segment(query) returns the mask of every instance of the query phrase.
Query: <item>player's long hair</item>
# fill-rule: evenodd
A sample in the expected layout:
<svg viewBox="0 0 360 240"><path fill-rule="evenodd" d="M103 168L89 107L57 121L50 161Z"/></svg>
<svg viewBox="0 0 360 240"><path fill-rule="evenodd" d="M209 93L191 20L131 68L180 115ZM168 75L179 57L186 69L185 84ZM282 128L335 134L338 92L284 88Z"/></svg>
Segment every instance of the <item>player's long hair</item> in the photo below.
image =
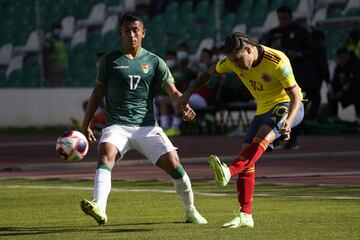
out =
<svg viewBox="0 0 360 240"><path fill-rule="evenodd" d="M249 36L243 33L239 32L234 32L230 34L229 34L226 39L225 41L224 50L225 54L229 54L233 52L233 51L237 51L243 49L243 47L247 44L249 44L257 47L261 46L258 43Z"/></svg>

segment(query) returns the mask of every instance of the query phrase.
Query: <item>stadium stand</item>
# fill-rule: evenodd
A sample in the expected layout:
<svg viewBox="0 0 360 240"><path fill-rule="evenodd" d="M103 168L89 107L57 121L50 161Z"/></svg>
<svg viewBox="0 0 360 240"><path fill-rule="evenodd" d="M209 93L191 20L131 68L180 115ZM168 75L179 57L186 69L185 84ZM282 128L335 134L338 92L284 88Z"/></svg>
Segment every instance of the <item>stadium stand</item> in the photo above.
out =
<svg viewBox="0 0 360 240"><path fill-rule="evenodd" d="M35 86L21 76L26 74L16 73L24 70L19 63L23 61L25 66L30 59L29 55L40 54L40 42L49 31L53 22L60 21L63 30L62 37L66 42L71 67L70 74L73 79L68 81L67 86L90 86L93 72L95 68L94 55L100 51L107 51L119 46L116 28L118 17L125 11L137 9L139 2L144 6L152 1L116 0L60 0L55 3L51 0L20 0L16 1L0 1L0 19L2 23L0 45L0 75L3 79L1 86L15 87L23 82L23 86ZM334 59L336 49L343 44L350 28L344 28L341 22L348 21L359 23L360 9L360 2L356 0L262 0L242 0L229 12L225 12L229 7L225 8L226 1L220 1L221 35L222 41L229 32L240 30L261 38L262 34L277 24L276 9L281 5L285 4L294 10L294 16L311 27L323 30L326 34L327 39L326 43L329 58ZM190 52L194 57L201 47L201 43L212 38L214 47L216 38L214 1L208 0L185 0L183 1L168 1L163 10L152 15L141 7L147 26L147 39L143 45L163 57L167 50L173 50L180 42L187 42L190 48ZM42 30L37 30L36 11L37 2L39 3L40 25ZM30 76L39 76L34 73ZM34 69L40 70L40 66Z"/></svg>

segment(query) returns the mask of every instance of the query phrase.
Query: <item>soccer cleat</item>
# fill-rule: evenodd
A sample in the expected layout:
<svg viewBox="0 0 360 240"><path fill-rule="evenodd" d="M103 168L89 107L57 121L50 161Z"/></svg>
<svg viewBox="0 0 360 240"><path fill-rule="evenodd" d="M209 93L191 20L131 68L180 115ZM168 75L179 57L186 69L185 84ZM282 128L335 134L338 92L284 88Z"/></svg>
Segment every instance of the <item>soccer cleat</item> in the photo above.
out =
<svg viewBox="0 0 360 240"><path fill-rule="evenodd" d="M169 137L174 137L179 136L181 135L181 131L178 129L172 128L168 128L170 129L165 130L165 134Z"/></svg>
<svg viewBox="0 0 360 240"><path fill-rule="evenodd" d="M216 155L210 155L209 160L209 164L215 175L215 180L217 184L218 185L223 187L227 185L231 178L231 174L229 169L225 163L222 163Z"/></svg>
<svg viewBox="0 0 360 240"><path fill-rule="evenodd" d="M207 224L207 220L194 208L193 208L185 214L186 216L186 223L203 224Z"/></svg>
<svg viewBox="0 0 360 240"><path fill-rule="evenodd" d="M234 218L222 225L223 228L231 228L246 227L250 227L250 228L254 227L254 222L251 214L247 214L242 212L240 212L236 214Z"/></svg>
<svg viewBox="0 0 360 240"><path fill-rule="evenodd" d="M99 207L97 205L94 201L91 201L84 199L80 201L80 205L82 210L85 214L89 215L95 219L99 225L102 225L106 223L108 219L106 214L100 211Z"/></svg>

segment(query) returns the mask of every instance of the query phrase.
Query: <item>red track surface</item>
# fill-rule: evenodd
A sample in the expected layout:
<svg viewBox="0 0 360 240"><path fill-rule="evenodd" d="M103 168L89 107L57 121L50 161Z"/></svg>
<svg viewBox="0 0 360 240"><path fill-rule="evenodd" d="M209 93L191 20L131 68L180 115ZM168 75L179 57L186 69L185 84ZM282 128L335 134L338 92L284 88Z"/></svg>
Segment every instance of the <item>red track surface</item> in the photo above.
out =
<svg viewBox="0 0 360 240"><path fill-rule="evenodd" d="M266 153L256 166L257 183L296 184L310 184L341 185L360 186L360 136L299 136L299 143L302 149L289 151L281 150L270 153ZM10 136L0 135L0 178L56 178L93 179L96 163L96 144L92 144L87 157L78 163L66 163L59 158L55 150L55 143L57 136ZM219 155L226 161L230 161L232 156L237 155L242 142L240 138L231 138L224 136L185 136L171 139L178 148L179 154L183 161L183 165L192 179L213 179L213 175L208 166L206 160L207 156L212 153ZM142 156L134 152L129 152L125 157L115 168L112 175L113 179L154 179L169 180L168 176L145 160Z"/></svg>

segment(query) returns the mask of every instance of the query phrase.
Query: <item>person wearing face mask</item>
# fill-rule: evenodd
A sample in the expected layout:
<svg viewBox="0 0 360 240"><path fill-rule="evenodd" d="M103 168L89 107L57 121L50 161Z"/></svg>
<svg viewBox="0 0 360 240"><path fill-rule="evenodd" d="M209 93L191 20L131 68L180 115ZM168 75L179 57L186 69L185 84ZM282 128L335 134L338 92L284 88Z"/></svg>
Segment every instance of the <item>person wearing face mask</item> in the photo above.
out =
<svg viewBox="0 0 360 240"><path fill-rule="evenodd" d="M64 81L67 79L68 73L68 66L69 68L68 60L68 56L66 50L65 44L61 38L61 34L62 28L60 23L54 23L51 30L50 36L44 41L42 49L43 55L44 70L45 82L45 86L52 87L58 87L63 86Z"/></svg>
<svg viewBox="0 0 360 240"><path fill-rule="evenodd" d="M177 47L176 57L178 62L182 61L190 59L189 58L189 46L185 43L180 43Z"/></svg>
<svg viewBox="0 0 360 240"><path fill-rule="evenodd" d="M180 54L180 58L178 52L169 51L166 53L165 62L166 64L173 74L175 82L175 84L179 91L184 91L188 86L191 80L196 79L196 73L189 68L189 60L186 54ZM174 109L170 99L164 92L163 94L159 94L156 98L158 108L161 127L165 130L165 134L169 137L175 137L181 135L181 129L180 129L182 121L181 116L177 115ZM180 50L184 50L185 49L184 45L180 44ZM184 53L186 51L180 51L180 53L183 52Z"/></svg>
<svg viewBox="0 0 360 240"><path fill-rule="evenodd" d="M190 97L189 101L189 105L195 110L198 109L205 108L213 104L214 104L216 97L218 88L220 81L219 77L222 77L220 76L214 76L204 85L196 90ZM210 67L213 61L212 62L212 57L213 55L211 50L209 49L204 48L201 52L199 62L195 63L194 68L198 72L204 71L205 70L209 67Z"/></svg>

